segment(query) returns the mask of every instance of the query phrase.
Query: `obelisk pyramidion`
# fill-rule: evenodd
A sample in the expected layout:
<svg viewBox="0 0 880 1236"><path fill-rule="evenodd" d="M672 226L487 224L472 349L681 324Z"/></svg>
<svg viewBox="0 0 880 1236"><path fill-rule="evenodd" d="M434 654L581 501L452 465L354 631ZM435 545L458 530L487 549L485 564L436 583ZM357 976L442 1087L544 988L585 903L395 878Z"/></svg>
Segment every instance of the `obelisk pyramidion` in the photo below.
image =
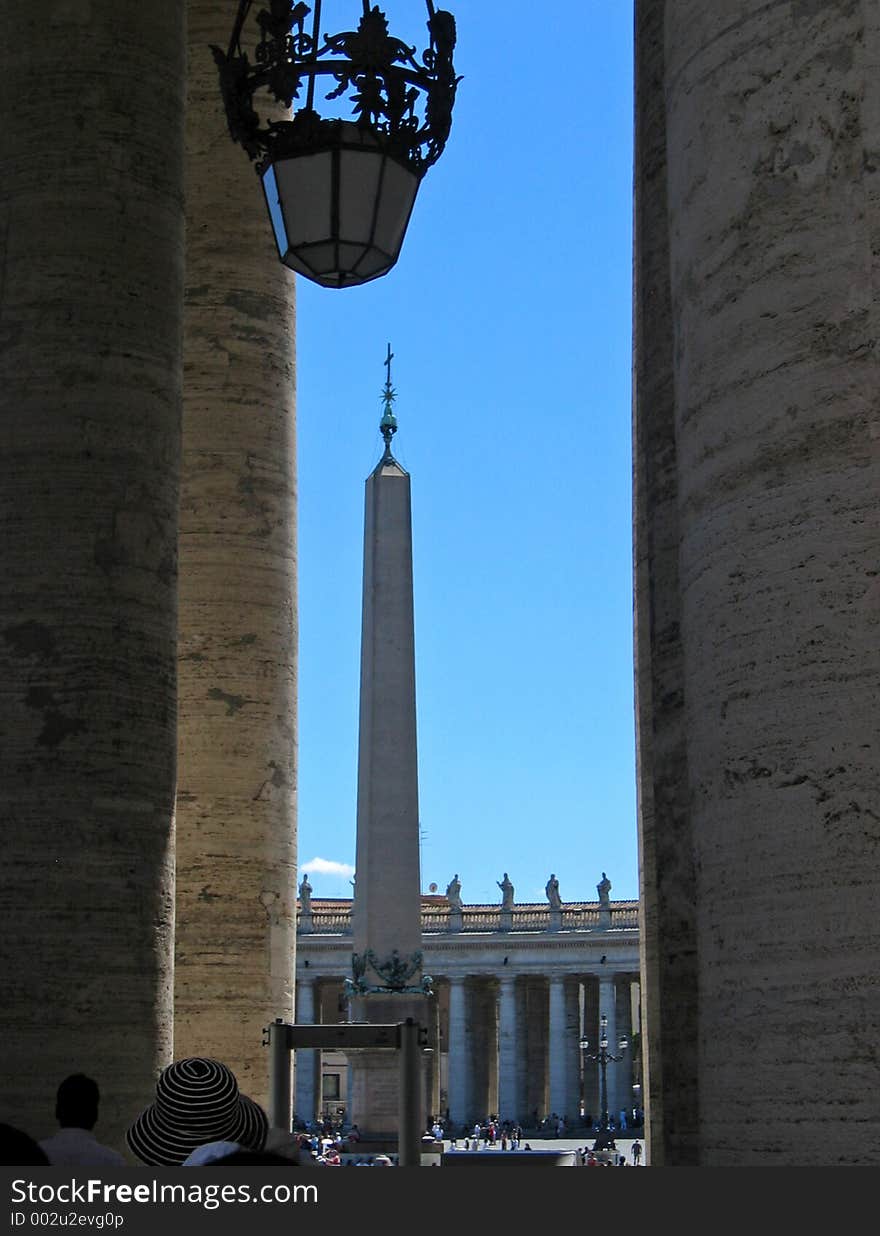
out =
<svg viewBox="0 0 880 1236"><path fill-rule="evenodd" d="M395 393L391 384L391 350L389 344L381 431L386 444L383 456L366 481L358 777L356 871L353 910L353 975L347 984L352 1022L397 1023L410 1017L424 1025L428 1017L430 983L422 975L420 877L410 476L391 454L391 439L398 425L392 409ZM396 1138L398 1123L398 1058L393 1050L351 1052L352 1118L366 1139Z"/></svg>

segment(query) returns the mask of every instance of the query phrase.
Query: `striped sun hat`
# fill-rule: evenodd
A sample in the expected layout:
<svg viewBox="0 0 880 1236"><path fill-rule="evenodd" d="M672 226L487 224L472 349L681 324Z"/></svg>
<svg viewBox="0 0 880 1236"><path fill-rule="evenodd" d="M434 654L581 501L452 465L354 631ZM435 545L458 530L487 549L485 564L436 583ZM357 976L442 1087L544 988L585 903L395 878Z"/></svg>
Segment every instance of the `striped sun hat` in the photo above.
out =
<svg viewBox="0 0 880 1236"><path fill-rule="evenodd" d="M230 1141L252 1150L262 1150L268 1130L268 1122L264 1112L255 1102L240 1093L235 1076L227 1066L215 1060L202 1058L186 1058L168 1065L157 1081L155 1102L138 1117L126 1133L127 1143L137 1157L149 1166L179 1166L198 1147L210 1142Z"/></svg>

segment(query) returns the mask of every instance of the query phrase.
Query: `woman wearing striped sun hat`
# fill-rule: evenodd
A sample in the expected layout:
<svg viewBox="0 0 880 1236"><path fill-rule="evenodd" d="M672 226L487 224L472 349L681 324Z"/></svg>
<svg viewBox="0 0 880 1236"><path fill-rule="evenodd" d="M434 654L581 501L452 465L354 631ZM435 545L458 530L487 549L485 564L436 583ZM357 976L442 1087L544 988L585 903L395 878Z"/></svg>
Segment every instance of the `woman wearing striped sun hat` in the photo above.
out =
<svg viewBox="0 0 880 1236"><path fill-rule="evenodd" d="M233 1142L246 1149L262 1150L269 1126L266 1115L254 1101L240 1093L235 1076L227 1066L215 1060L203 1058L186 1058L168 1065L158 1078L155 1101L134 1122L125 1134L128 1146L141 1161L150 1166L180 1166L197 1147L217 1141Z"/></svg>

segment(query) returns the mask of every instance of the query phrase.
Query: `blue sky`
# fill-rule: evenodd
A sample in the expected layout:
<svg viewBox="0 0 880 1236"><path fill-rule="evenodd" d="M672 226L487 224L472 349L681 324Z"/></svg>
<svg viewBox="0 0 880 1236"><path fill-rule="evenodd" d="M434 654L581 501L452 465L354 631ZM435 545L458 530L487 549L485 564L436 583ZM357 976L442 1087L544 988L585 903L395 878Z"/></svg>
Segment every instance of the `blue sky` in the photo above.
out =
<svg viewBox="0 0 880 1236"><path fill-rule="evenodd" d="M297 277L300 677L299 742L299 859L318 897L348 895L355 852L357 737L364 481L382 453L379 425L386 345L391 341L399 427L393 451L412 476L420 798L423 892L460 874L464 902L499 900L498 879L508 870L519 901L544 900L544 882L555 871L564 900L594 899L602 871L609 873L613 899L638 896L632 667L631 498L632 9L627 0L557 0L542 9L519 1L460 4L449 3L459 26L455 68L462 75L448 148L422 183L399 262L389 275L361 288L328 291ZM424 6L404 1L383 5L393 34L424 47ZM349 26L357 4L325 5L325 28Z"/></svg>

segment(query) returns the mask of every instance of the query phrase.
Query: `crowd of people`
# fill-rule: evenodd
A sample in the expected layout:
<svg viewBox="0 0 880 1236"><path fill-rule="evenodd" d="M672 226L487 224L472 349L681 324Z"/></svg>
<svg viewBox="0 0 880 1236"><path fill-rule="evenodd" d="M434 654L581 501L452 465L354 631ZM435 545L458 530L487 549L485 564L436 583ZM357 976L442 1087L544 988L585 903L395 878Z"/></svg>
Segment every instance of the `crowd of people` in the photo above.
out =
<svg viewBox="0 0 880 1236"><path fill-rule="evenodd" d="M256 1102L240 1092L234 1073L225 1065L213 1059L191 1057L169 1064L158 1077L154 1102L133 1119L125 1134L126 1147L140 1164L156 1167L220 1166L395 1166L393 1158L383 1153L357 1154L360 1135L356 1124L346 1133L319 1125L293 1134L270 1130L266 1114ZM97 1082L81 1073L66 1077L58 1087L55 1111L59 1131L39 1141L15 1126L0 1123L0 1165L15 1165L113 1168L130 1166L121 1152L100 1142L94 1131L98 1122L100 1094ZM422 1141L436 1143L448 1140L451 1149L473 1150L495 1148L505 1151L532 1150L519 1123L491 1117L463 1130L460 1137L446 1135L440 1118L435 1119ZM577 1149L578 1166L627 1166L625 1155L597 1155L586 1147ZM540 1136L567 1136L567 1121L555 1114L538 1123ZM642 1148L637 1139L631 1149L633 1165L639 1165Z"/></svg>

